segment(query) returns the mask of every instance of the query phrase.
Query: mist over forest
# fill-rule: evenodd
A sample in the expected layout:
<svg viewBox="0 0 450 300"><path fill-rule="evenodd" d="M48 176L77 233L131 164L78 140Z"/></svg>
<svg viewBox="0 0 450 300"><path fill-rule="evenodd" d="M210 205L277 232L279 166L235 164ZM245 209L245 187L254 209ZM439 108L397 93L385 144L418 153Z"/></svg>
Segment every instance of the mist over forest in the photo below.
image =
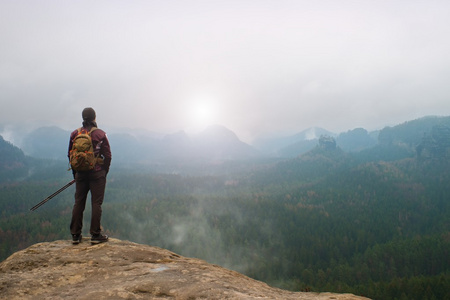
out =
<svg viewBox="0 0 450 300"><path fill-rule="evenodd" d="M102 222L106 233L112 237L165 248L185 256L200 258L239 272L277 287L296 291L347 292L376 299L450 299L450 184L450 117L428 116L374 131L358 128L340 133L334 133L321 128L311 128L294 135L256 140L250 145L239 140L235 133L222 126L212 126L196 135L189 135L182 131L163 136L147 131L114 130L108 133L113 154L113 160L107 183ZM0 138L0 260L34 243L70 238L69 226L74 189L68 189L35 211L30 213L30 208L72 179L68 171L67 150L69 132L57 127L41 127L26 133L15 135L17 142L13 143L4 136ZM90 207L86 206L84 231L90 219ZM5 132L6 125L1 125L0 132Z"/></svg>
<svg viewBox="0 0 450 300"><path fill-rule="evenodd" d="M73 185L34 212L29 209L72 179L67 156L70 131L81 125L81 110L86 107L94 107L99 127L107 132L113 157L107 185L103 221L106 235L165 248L183 255L195 257L236 270L266 283L289 290L347 292L377 299L450 299L449 227L450 89L447 78L450 65L450 1L377 1L331 0L147 1L68 1L48 0L42 1L0 1L0 106L0 260L36 242L70 239L69 226L73 201ZM85 228L89 221L90 207L86 210Z"/></svg>

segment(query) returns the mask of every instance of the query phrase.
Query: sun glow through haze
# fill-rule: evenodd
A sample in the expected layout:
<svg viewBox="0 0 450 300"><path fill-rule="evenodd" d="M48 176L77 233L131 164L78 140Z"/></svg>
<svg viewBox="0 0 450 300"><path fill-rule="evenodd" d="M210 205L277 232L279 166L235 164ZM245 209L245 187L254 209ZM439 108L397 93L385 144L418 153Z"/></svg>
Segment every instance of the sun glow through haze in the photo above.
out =
<svg viewBox="0 0 450 300"><path fill-rule="evenodd" d="M361 127L374 130L430 115L450 115L450 86L447 79L450 67L450 20L450 1L366 1L344 0L294 1L290 0L268 1L132 1L67 1L47 0L44 5L39 1L0 1L0 108L0 126L29 126L53 125L69 130L79 125L80 113L85 106L96 108L99 125L105 129L122 127L147 129L164 135L180 131L200 131L209 125L222 125L236 133L239 138L249 142L259 137L278 135L292 135L311 127L319 127L338 133Z"/></svg>
<svg viewBox="0 0 450 300"><path fill-rule="evenodd" d="M217 102L211 97L207 96L202 96L194 99L187 112L189 120L190 126L189 130L196 131L200 131L204 129L208 126L217 123L217 106L213 103Z"/></svg>

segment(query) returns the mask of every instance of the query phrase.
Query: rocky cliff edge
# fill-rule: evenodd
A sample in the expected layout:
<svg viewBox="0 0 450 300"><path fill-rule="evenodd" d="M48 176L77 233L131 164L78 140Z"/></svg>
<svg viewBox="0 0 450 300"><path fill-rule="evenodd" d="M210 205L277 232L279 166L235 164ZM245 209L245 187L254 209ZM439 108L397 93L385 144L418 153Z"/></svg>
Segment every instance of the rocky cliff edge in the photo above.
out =
<svg viewBox="0 0 450 300"><path fill-rule="evenodd" d="M70 241L57 241L36 244L13 254L0 264L0 299L198 299L335 299L339 300L368 299L350 294L315 293L292 292L271 287L264 283L250 278L238 273L198 259L183 257L165 249L114 239L106 243L92 246L86 239L78 245L72 245Z"/></svg>

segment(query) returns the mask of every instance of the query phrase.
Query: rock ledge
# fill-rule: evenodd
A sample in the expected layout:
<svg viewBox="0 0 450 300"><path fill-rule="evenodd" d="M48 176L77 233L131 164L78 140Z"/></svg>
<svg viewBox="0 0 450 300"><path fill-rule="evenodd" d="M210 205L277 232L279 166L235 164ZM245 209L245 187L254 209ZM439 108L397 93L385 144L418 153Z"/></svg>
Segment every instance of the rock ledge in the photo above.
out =
<svg viewBox="0 0 450 300"><path fill-rule="evenodd" d="M78 245L72 245L70 241L58 241L36 244L13 254L0 264L0 299L198 299L336 299L340 300L367 299L350 294L316 293L291 292L271 287L264 283L250 278L238 273L198 259L186 258L164 249L111 238L107 244L91 245L86 239Z"/></svg>

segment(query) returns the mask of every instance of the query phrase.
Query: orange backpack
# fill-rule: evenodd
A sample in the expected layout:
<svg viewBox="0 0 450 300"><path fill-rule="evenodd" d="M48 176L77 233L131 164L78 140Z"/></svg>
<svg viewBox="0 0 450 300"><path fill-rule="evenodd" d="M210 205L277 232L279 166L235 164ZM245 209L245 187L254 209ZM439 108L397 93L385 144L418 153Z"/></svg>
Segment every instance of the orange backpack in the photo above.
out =
<svg viewBox="0 0 450 300"><path fill-rule="evenodd" d="M80 128L78 129L78 133L72 142L73 142L72 148L69 153L69 158L70 164L72 169L76 171L86 171L93 170L96 164L97 160L95 156L91 136L92 132L98 128L94 127L88 132L84 129Z"/></svg>

